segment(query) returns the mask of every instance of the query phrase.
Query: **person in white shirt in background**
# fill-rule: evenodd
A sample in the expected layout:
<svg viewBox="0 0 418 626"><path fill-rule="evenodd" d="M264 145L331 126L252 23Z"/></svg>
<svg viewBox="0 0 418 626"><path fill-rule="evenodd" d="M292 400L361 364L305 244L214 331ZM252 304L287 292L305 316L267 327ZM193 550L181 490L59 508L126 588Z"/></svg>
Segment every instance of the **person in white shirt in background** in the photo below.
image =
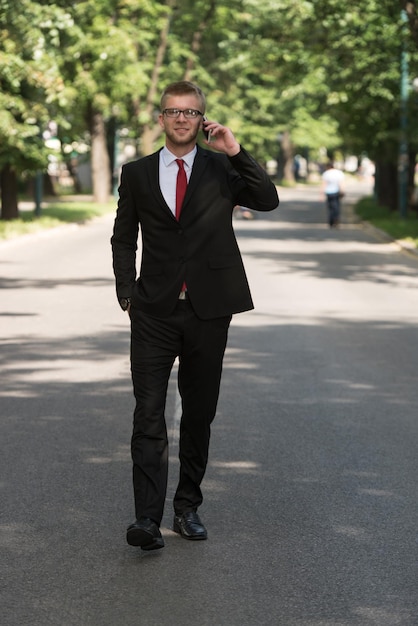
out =
<svg viewBox="0 0 418 626"><path fill-rule="evenodd" d="M328 221L330 228L338 227L340 220L340 211L341 213L340 199L344 193L343 188L344 174L342 171L335 168L333 163L329 162L326 167L326 169L322 175L322 189L327 201L328 215Z"/></svg>

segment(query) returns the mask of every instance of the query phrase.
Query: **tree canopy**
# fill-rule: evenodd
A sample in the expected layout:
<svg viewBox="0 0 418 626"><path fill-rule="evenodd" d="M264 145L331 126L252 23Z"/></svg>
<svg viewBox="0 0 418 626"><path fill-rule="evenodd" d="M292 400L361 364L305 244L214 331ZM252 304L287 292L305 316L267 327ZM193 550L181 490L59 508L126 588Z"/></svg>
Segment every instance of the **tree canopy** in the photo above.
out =
<svg viewBox="0 0 418 626"><path fill-rule="evenodd" d="M83 0L71 3L62 1L0 0L0 159L2 198L2 217L10 217L10 180L47 167L48 158L42 134L49 121L55 120L62 145L83 141L90 146L95 198L101 200L109 195L112 169L112 146L117 128L127 128L139 154L147 154L162 142L157 121L160 92L166 83L184 78L198 82L207 94L209 116L230 126L242 143L262 162L279 157L281 136L288 137L288 161L296 151L309 151L313 156L321 148L368 155L383 166L387 163L396 172L400 135L402 59L407 58L409 77L418 76L417 60L418 22L414 2L360 0L354 4L345 0L306 0L292 4L285 0ZM408 91L408 148L414 156L417 143L416 110L417 98L411 87ZM411 29L405 28L402 10L407 15Z"/></svg>

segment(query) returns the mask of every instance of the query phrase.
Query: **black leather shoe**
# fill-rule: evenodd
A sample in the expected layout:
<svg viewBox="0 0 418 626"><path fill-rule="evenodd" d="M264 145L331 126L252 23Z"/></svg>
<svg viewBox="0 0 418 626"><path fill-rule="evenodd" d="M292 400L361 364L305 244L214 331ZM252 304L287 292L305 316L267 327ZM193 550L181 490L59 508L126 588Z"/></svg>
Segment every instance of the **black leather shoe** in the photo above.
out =
<svg viewBox="0 0 418 626"><path fill-rule="evenodd" d="M203 540L207 539L207 532L205 527L201 521L197 512L192 511L190 512L186 512L179 516L175 515L174 517L173 530L181 535L183 538L191 540Z"/></svg>
<svg viewBox="0 0 418 626"><path fill-rule="evenodd" d="M148 518L142 517L128 527L126 537L128 545L141 547L141 549L147 551L159 549L164 547L164 541L158 526L154 521Z"/></svg>

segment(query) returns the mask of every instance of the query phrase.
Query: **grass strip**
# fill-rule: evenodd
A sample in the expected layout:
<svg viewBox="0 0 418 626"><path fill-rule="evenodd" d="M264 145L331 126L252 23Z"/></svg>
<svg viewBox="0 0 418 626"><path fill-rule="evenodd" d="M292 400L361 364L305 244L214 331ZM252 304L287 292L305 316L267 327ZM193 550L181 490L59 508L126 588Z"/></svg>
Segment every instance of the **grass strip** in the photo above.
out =
<svg viewBox="0 0 418 626"><path fill-rule="evenodd" d="M106 214L117 209L115 200L105 204L101 204L90 202L73 201L65 202L57 201L56 203L52 202L43 208L39 217L35 215L34 211L21 211L18 219L12 220L0 220L0 239L10 239L24 234L35 233L47 229L70 223L84 223L92 219Z"/></svg>
<svg viewBox="0 0 418 626"><path fill-rule="evenodd" d="M392 211L385 207L378 206L373 197L364 197L355 205L354 209L359 218L369 223L390 235L393 239L406 242L413 245L418 249L418 214L414 211L410 211L406 217L402 218L398 212Z"/></svg>

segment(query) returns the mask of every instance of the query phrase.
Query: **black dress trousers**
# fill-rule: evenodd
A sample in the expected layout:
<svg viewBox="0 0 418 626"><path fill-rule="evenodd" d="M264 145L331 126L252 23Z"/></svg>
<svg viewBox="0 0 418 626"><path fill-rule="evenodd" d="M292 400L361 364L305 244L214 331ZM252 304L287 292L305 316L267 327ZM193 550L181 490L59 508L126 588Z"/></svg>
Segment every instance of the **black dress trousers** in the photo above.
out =
<svg viewBox="0 0 418 626"><path fill-rule="evenodd" d="M179 356L178 386L182 404L179 443L180 472L178 485L174 498L174 510L177 515L197 509L202 501L201 484L207 465L211 423L215 416L219 393L223 360L231 316L203 320L197 317L189 300L179 300L174 311L169 317L160 318L149 315L133 307L131 311L131 368L134 392L136 402L131 447L133 466L133 479L136 517L148 517L161 524L167 488L168 464L168 442L165 416L166 396L170 375L175 359Z"/></svg>

